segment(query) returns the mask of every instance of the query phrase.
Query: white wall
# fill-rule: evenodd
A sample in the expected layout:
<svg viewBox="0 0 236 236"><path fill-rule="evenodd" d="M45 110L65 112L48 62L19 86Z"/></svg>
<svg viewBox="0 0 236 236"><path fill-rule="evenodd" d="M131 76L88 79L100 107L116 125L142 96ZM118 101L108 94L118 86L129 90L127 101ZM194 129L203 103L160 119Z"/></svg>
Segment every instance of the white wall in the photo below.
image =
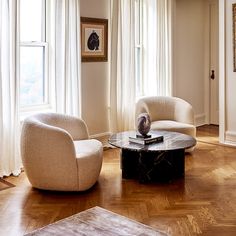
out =
<svg viewBox="0 0 236 236"><path fill-rule="evenodd" d="M225 120L224 129L224 134L225 138L224 142L228 144L236 145L236 72L233 72L233 47L232 34L233 36L232 27L232 3L236 3L236 0L225 0L226 5L226 9L225 14L226 15L224 24L225 28L226 35L225 40L225 45L219 45L225 49L225 68L221 68L226 71L221 75L226 76L221 78L224 83L225 87L224 94L221 95L225 97L225 102L224 106L223 115Z"/></svg>
<svg viewBox="0 0 236 236"><path fill-rule="evenodd" d="M205 54L206 46L206 33L205 29L206 23L206 4L207 0L176 0L174 27L174 42L173 47L174 51L173 88L173 95L183 98L192 104L194 109L197 125L204 124L207 120L208 107L206 105L206 73L207 59ZM108 87L109 83L108 62L90 62L88 63L82 63L82 116L88 126L90 134L99 134L109 132L108 109ZM110 0L81 0L81 16L87 17L104 18L109 18L109 14ZM236 124L232 121L236 120L236 115L233 111L233 103L236 99L233 100L229 92L226 97L228 103L226 109L230 111L229 116L227 113L227 130L230 132L236 132ZM231 69L228 68L227 90L231 90L236 87L235 73L229 73ZM228 47L227 52L232 54L231 46L227 43ZM227 0L228 9L233 0ZM228 31L231 31L231 26L226 24ZM231 33L228 32L228 41L231 37ZM228 16L228 21L233 16ZM232 93L236 96L236 92ZM228 57L232 60L231 56Z"/></svg>
<svg viewBox="0 0 236 236"><path fill-rule="evenodd" d="M176 0L174 31L174 41L173 48L174 52L173 87L173 95L180 97L191 103L194 109L196 124L199 125L204 124L206 119L205 98L205 78L204 80L205 72L205 4L206 0Z"/></svg>
<svg viewBox="0 0 236 236"><path fill-rule="evenodd" d="M90 135L99 134L105 133L109 131L108 114L108 62L82 62L82 82L81 86L82 94L82 117L85 121L87 123ZM81 16L85 17L100 18L109 18L109 0L80 0L80 8Z"/></svg>

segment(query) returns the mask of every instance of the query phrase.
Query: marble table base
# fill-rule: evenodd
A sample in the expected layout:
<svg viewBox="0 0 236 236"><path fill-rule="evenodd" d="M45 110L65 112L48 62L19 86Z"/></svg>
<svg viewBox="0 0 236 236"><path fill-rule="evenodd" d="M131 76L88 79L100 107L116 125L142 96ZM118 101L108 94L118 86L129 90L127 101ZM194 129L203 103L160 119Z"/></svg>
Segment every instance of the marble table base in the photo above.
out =
<svg viewBox="0 0 236 236"><path fill-rule="evenodd" d="M185 153L184 149L161 151L150 152L144 151L139 151L123 149L121 151L121 160L122 178L127 179L138 179L140 183L155 182L169 181L178 178L183 177L185 172Z"/></svg>

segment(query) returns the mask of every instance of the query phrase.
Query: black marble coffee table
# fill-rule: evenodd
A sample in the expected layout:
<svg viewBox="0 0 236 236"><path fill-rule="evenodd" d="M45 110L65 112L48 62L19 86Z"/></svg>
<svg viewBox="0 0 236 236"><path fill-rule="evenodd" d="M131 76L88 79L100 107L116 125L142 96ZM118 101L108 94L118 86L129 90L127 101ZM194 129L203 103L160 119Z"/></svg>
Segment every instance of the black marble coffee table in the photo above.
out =
<svg viewBox="0 0 236 236"><path fill-rule="evenodd" d="M129 136L136 136L136 131L127 131L114 134L109 138L108 142L112 145L116 147L121 148L121 161L122 177L126 179L138 179L142 183L156 181L168 181L176 178L183 177L185 173L185 149L190 148L196 145L196 140L191 136L175 132L161 131L150 131L149 134L158 134L163 135L165 141L146 145L138 144L129 142Z"/></svg>

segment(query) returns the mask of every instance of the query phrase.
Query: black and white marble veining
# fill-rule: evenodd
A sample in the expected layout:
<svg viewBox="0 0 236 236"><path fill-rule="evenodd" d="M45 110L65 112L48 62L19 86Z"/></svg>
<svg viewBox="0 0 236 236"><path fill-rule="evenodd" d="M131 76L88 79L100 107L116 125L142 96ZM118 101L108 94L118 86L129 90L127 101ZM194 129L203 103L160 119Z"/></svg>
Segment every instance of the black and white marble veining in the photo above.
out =
<svg viewBox="0 0 236 236"><path fill-rule="evenodd" d="M110 144L119 148L132 150L141 151L166 151L171 150L184 149L192 147L196 145L196 139L188 135L183 134L175 132L163 131L151 131L147 134L154 134L163 135L164 139L163 142L155 143L147 145L137 144L129 142L129 138L130 136L134 136L136 135L136 131L124 131L126 132L122 132L115 134L111 135L111 136L108 141Z"/></svg>
<svg viewBox="0 0 236 236"><path fill-rule="evenodd" d="M150 131L149 134L163 135L164 138L162 142L155 143L147 145L137 144L129 142L129 137L132 137L136 135L136 131L125 131L127 132L122 132L112 135L109 140L109 143L121 149L121 161L122 177L126 179L138 179L142 183L150 182L155 181L167 181L184 176L185 164L185 149L192 147L196 145L196 140L191 136L175 132L163 131Z"/></svg>

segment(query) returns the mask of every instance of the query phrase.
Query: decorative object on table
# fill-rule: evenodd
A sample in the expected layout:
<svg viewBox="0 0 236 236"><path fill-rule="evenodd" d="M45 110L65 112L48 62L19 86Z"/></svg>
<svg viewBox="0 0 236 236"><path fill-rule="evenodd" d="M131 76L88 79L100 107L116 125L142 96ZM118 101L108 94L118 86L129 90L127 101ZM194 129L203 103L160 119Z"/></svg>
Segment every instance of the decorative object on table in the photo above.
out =
<svg viewBox="0 0 236 236"><path fill-rule="evenodd" d="M151 122L150 117L148 113L142 113L138 115L137 120L137 129L139 133L144 137L142 138L149 138L151 137L147 135L150 130L151 124Z"/></svg>
<svg viewBox="0 0 236 236"><path fill-rule="evenodd" d="M130 136L129 138L129 142L145 145L146 145L159 142L163 142L163 135L153 134L152 135L148 135L148 137L144 137L140 135L136 135L135 137Z"/></svg>
<svg viewBox="0 0 236 236"><path fill-rule="evenodd" d="M85 236L98 235L108 235L112 236L119 235L131 235L162 236L167 235L167 234L151 227L117 214L97 206L84 211L53 223L25 235L30 236L61 235L59 236L66 235L76 236L81 235Z"/></svg>
<svg viewBox="0 0 236 236"><path fill-rule="evenodd" d="M90 18L85 17L81 17L81 52L82 62L108 61L107 60L107 56L108 24L108 20L106 19Z"/></svg>

